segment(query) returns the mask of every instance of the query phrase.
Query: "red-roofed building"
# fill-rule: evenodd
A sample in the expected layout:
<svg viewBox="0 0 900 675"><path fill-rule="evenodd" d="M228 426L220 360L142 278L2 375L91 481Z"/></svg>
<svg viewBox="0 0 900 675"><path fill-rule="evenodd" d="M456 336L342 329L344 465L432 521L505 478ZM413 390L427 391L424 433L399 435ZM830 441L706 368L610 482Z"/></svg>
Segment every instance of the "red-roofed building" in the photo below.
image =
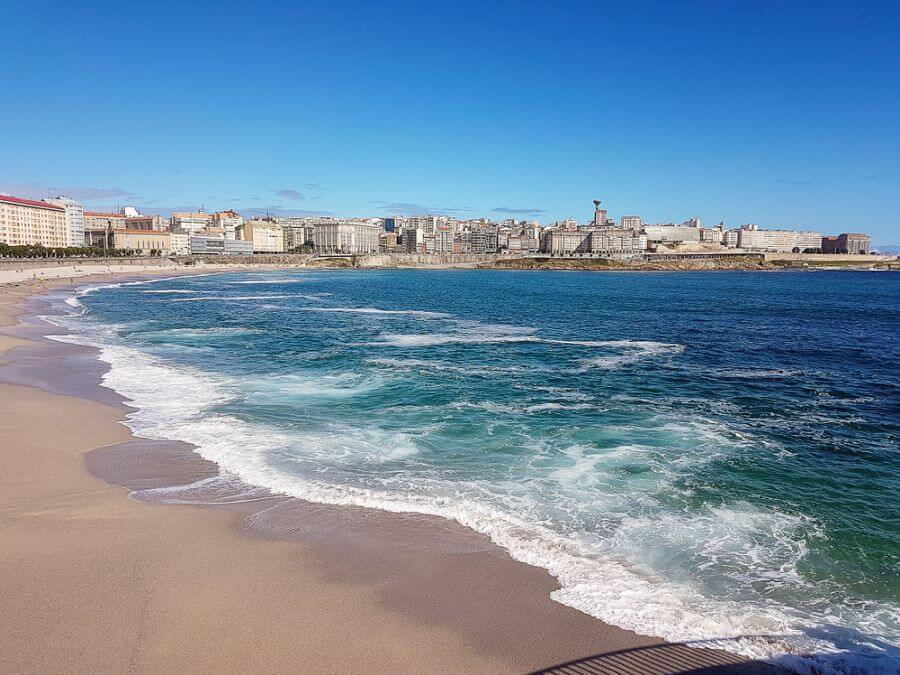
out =
<svg viewBox="0 0 900 675"><path fill-rule="evenodd" d="M124 229L126 226L126 216L120 213L113 213L84 211L85 230L94 230L119 229Z"/></svg>
<svg viewBox="0 0 900 675"><path fill-rule="evenodd" d="M50 203L20 198L12 196L0 195L0 243L16 246L25 245L41 245L51 248L67 247L69 236L65 208Z"/></svg>

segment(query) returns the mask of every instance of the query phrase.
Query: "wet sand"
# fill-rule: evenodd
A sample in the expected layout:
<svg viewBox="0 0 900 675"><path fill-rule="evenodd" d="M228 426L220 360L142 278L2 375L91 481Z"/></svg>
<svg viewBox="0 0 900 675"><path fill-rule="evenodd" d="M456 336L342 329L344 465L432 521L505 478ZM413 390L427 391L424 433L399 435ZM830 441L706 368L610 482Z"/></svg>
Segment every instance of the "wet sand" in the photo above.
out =
<svg viewBox="0 0 900 675"><path fill-rule="evenodd" d="M191 452L190 446L135 439L121 422L128 409L116 394L98 385L104 368L88 349L39 339L50 330L27 317L43 308L35 294L54 284L0 285L0 599L0 672L243 672L262 669L278 672L531 672L577 661L558 671L588 673L771 672L775 670L720 651L669 644L608 625L549 599L556 582L543 570L516 562L482 536L443 519L357 508L325 506L253 491L226 481L215 490L178 492L178 500L194 503L161 505L144 501L146 488L188 484L218 475L217 468ZM15 325L20 305L28 303L25 325ZM197 504L217 500L214 508Z"/></svg>

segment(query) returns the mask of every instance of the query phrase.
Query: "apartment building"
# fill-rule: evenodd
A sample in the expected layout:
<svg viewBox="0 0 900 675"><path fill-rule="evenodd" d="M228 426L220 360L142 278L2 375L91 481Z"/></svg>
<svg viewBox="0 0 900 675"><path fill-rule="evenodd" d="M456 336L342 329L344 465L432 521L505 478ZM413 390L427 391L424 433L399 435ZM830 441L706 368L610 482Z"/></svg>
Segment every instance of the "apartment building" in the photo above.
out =
<svg viewBox="0 0 900 675"><path fill-rule="evenodd" d="M447 226L440 226L436 228L434 235L434 253L454 253L455 233L451 227Z"/></svg>
<svg viewBox="0 0 900 675"><path fill-rule="evenodd" d="M66 218L66 209L61 206L45 202L0 195L0 242L11 246L30 245L41 245L52 248L69 246L69 228Z"/></svg>
<svg viewBox="0 0 900 675"><path fill-rule="evenodd" d="M577 253L585 253L590 252L590 238L591 234L590 230L583 229L579 230L552 229L545 232L541 243L541 249L545 252L555 255L567 255Z"/></svg>
<svg viewBox="0 0 900 675"><path fill-rule="evenodd" d="M350 254L377 253L379 248L379 239L382 229L379 225L368 223L347 221L317 222L313 235L314 246L317 253L335 253Z"/></svg>
<svg viewBox="0 0 900 675"><path fill-rule="evenodd" d="M195 235L205 231L212 223L212 216L202 211L197 212L173 212L170 217L170 226L173 231Z"/></svg>
<svg viewBox="0 0 900 675"><path fill-rule="evenodd" d="M590 234L589 249L591 253L600 254L628 254L641 253L647 249L647 236L632 229L612 228L594 229Z"/></svg>
<svg viewBox="0 0 900 675"><path fill-rule="evenodd" d="M213 213L210 222L210 226L220 230L224 238L228 240L236 240L236 228L244 223L243 216L232 210Z"/></svg>
<svg viewBox="0 0 900 675"><path fill-rule="evenodd" d="M192 237L189 234L177 232L170 232L170 253L173 255L187 255L191 254L191 247L190 242Z"/></svg>
<svg viewBox="0 0 900 675"><path fill-rule="evenodd" d="M738 230L738 247L747 250L778 252L792 252L819 251L822 246L822 233L808 231L770 230L759 229L756 225L748 225Z"/></svg>
<svg viewBox="0 0 900 675"><path fill-rule="evenodd" d="M67 246L74 247L79 247L84 246L85 241L84 230L85 226L84 217L84 208L82 204L67 196L61 195L56 197L43 199L43 201L64 208L67 228Z"/></svg>
<svg viewBox="0 0 900 675"><path fill-rule="evenodd" d="M425 251L425 235L423 229L410 226L408 226L403 229L402 241L405 252L410 253L420 253Z"/></svg>
<svg viewBox="0 0 900 675"><path fill-rule="evenodd" d="M236 227L236 238L239 240L252 242L253 252L258 253L284 253L284 235L282 225L270 219L249 219Z"/></svg>

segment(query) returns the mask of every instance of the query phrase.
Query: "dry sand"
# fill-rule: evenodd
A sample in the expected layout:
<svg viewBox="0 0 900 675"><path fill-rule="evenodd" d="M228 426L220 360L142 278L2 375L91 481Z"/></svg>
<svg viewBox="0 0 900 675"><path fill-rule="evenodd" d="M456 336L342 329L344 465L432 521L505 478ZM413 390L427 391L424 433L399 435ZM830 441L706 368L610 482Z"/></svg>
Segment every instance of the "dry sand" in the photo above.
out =
<svg viewBox="0 0 900 675"><path fill-rule="evenodd" d="M516 562L479 535L446 521L359 509L320 506L273 497L250 508L147 504L128 499L126 489L103 481L86 471L85 460L94 472L126 485L152 477L182 483L215 470L184 448L136 441L121 423L125 409L111 397L64 395L33 386L0 384L0 673L92 672L447 672L522 673L580 660L558 672L602 673L727 672L773 672L767 666L745 662L723 652L668 644L607 625L548 598L556 583L545 571ZM29 342L0 328L0 355L11 363L0 372L34 373L34 382L53 382L66 345ZM0 326L14 324L18 305L47 284L0 285ZM259 509L273 515L259 528ZM60 373L57 391L66 390ZM84 382L85 393L97 382Z"/></svg>

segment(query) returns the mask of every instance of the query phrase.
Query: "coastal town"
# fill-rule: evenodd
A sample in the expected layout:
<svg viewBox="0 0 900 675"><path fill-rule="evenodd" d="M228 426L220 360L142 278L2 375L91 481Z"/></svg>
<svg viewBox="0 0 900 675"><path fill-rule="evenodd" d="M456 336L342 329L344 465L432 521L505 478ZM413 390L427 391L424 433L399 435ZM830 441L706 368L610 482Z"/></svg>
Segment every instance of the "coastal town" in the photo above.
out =
<svg viewBox="0 0 900 675"><path fill-rule="evenodd" d="M112 212L91 211L73 198L62 195L37 200L0 194L0 257L63 257L93 255L163 256L234 255L301 253L334 256L385 254L409 254L422 255L463 254L517 258L605 258L626 260L647 256L719 257L744 254L803 254L866 255L874 253L869 235L856 232L821 233L816 231L762 228L753 223L730 229L721 222L711 228L695 217L680 223L647 223L638 215L622 215L618 220L611 218L600 200L594 200L593 216L583 222L570 218L544 225L537 221L466 219L437 214L364 218L259 216L246 218L235 210L174 212L168 215L144 214L135 206L123 206Z"/></svg>

